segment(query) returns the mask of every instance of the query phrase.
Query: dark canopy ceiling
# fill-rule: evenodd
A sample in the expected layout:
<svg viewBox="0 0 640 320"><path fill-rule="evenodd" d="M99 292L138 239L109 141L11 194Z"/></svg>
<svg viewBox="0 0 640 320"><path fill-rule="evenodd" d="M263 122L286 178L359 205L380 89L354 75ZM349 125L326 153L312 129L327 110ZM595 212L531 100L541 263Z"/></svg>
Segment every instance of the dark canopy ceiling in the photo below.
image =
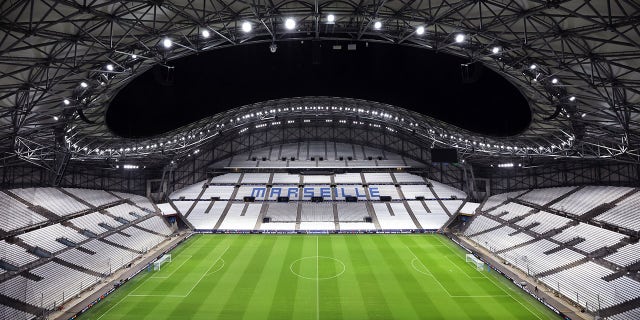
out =
<svg viewBox="0 0 640 320"><path fill-rule="evenodd" d="M471 64L466 69L464 82L461 65L470 60L413 47L385 44L356 43L356 50L348 50L345 42L326 41L313 43L309 41L278 42L278 50L272 54L267 43L237 46L186 57L156 66L139 76L119 92L109 106L106 121L115 134L127 137L144 137L163 133L226 110L267 100L305 96L329 96L355 98L385 103L409 109L478 133L499 136L507 136L519 133L527 128L531 119L531 112L526 100L514 86L501 76L479 63Z"/></svg>

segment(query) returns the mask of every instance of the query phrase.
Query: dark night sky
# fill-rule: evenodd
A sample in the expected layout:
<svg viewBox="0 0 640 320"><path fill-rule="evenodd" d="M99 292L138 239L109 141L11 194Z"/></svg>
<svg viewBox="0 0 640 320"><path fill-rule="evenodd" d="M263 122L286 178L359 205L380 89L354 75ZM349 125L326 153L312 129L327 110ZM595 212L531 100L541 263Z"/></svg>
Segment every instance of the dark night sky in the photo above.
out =
<svg viewBox="0 0 640 320"><path fill-rule="evenodd" d="M175 66L172 86L163 85L158 80L164 78L164 67L157 66L141 75L120 91L107 110L107 124L115 134L127 137L143 137L163 133L228 109L248 104L272 99L303 96L336 96L371 100L407 108L478 133L500 136L517 134L528 127L531 117L527 102L517 89L503 78L487 68L481 68L479 80L470 84L462 82L460 64L467 61L445 54L438 54L427 50L395 45L357 43L357 51L346 51L346 43L342 43L342 50L332 50L333 43L325 41L322 45L319 64L313 64L311 41L279 42L277 53L269 53L268 44L245 45L217 50L172 61L168 64Z"/></svg>

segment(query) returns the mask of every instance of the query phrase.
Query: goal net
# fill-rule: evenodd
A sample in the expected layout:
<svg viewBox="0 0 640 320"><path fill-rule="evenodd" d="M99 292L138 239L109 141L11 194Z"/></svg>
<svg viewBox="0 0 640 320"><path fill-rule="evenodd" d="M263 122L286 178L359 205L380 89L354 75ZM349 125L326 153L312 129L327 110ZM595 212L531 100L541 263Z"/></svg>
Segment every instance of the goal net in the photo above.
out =
<svg viewBox="0 0 640 320"><path fill-rule="evenodd" d="M162 270L161 269L162 264L169 262L171 262L171 254L166 254L164 255L155 261L153 263L153 270L156 271Z"/></svg>
<svg viewBox="0 0 640 320"><path fill-rule="evenodd" d="M484 262L479 259L472 254L466 254L466 262L475 265L476 269L479 271L483 271L484 269Z"/></svg>

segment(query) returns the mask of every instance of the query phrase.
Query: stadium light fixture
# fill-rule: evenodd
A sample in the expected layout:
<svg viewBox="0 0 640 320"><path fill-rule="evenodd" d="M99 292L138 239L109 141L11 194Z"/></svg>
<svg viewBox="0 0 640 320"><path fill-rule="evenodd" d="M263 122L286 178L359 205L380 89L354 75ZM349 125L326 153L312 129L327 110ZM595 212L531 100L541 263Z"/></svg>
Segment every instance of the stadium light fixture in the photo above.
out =
<svg viewBox="0 0 640 320"><path fill-rule="evenodd" d="M456 43L460 43L464 42L466 38L464 34L457 34L455 38Z"/></svg>
<svg viewBox="0 0 640 320"><path fill-rule="evenodd" d="M201 33L202 33L203 38L205 38L205 39L210 37L210 32L208 30L204 29L203 29Z"/></svg>
<svg viewBox="0 0 640 320"><path fill-rule="evenodd" d="M296 23L294 19L292 18L287 18L285 21L285 28L289 30L293 30L296 26Z"/></svg>
<svg viewBox="0 0 640 320"><path fill-rule="evenodd" d="M331 14L328 14L327 16L327 20L330 24L331 23L335 22L335 15Z"/></svg>
<svg viewBox="0 0 640 320"><path fill-rule="evenodd" d="M83 81L83 82L80 83L80 86L83 88L87 88L88 86L88 84L87 83Z"/></svg>
<svg viewBox="0 0 640 320"><path fill-rule="evenodd" d="M69 105L70 103L70 101L68 99L64 99L63 102L65 105Z"/></svg>
<svg viewBox="0 0 640 320"><path fill-rule="evenodd" d="M551 82L553 83L551 84L556 84L560 81L556 78L553 78Z"/></svg>
<svg viewBox="0 0 640 320"><path fill-rule="evenodd" d="M242 31L246 33L251 32L252 28L252 26L250 22L246 21L242 23Z"/></svg>
<svg viewBox="0 0 640 320"><path fill-rule="evenodd" d="M114 69L114 68L113 64L108 64L107 63L106 68L108 71L113 71Z"/></svg>
<svg viewBox="0 0 640 320"><path fill-rule="evenodd" d="M529 68L530 70L534 70L538 67L534 64L531 64Z"/></svg>
<svg viewBox="0 0 640 320"><path fill-rule="evenodd" d="M571 96L569 99L569 101L573 101L572 102L576 100L576 97L575 96Z"/></svg>
<svg viewBox="0 0 640 320"><path fill-rule="evenodd" d="M59 119L59 117L57 116L53 116L53 119L56 121L60 120Z"/></svg>
<svg viewBox="0 0 640 320"><path fill-rule="evenodd" d="M416 34L419 35L423 35L425 32L425 27L423 26L419 26L416 30Z"/></svg>
<svg viewBox="0 0 640 320"><path fill-rule="evenodd" d="M164 38L162 42L163 46L168 49L169 48L171 48L173 44L172 40L168 38Z"/></svg>
<svg viewBox="0 0 640 320"><path fill-rule="evenodd" d="M382 22L378 21L377 20L374 24L374 29L379 30L380 30L382 26Z"/></svg>
<svg viewBox="0 0 640 320"><path fill-rule="evenodd" d="M496 46L492 48L492 53L495 54L499 53L500 51L500 47Z"/></svg>
<svg viewBox="0 0 640 320"><path fill-rule="evenodd" d="M138 56L136 54L132 54L131 57L133 59L137 59Z"/></svg>

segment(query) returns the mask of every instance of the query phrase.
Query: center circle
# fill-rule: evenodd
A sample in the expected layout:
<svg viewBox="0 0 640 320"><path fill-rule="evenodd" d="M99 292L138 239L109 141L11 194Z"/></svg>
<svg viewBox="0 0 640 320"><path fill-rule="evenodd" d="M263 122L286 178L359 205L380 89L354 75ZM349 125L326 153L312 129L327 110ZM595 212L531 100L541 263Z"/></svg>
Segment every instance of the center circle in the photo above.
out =
<svg viewBox="0 0 640 320"><path fill-rule="evenodd" d="M311 280L325 280L335 278L339 276L345 272L346 268L345 264L340 260L332 257L322 256L310 256L308 257L304 257L296 260L291 263L290 268L291 272L301 278Z"/></svg>

